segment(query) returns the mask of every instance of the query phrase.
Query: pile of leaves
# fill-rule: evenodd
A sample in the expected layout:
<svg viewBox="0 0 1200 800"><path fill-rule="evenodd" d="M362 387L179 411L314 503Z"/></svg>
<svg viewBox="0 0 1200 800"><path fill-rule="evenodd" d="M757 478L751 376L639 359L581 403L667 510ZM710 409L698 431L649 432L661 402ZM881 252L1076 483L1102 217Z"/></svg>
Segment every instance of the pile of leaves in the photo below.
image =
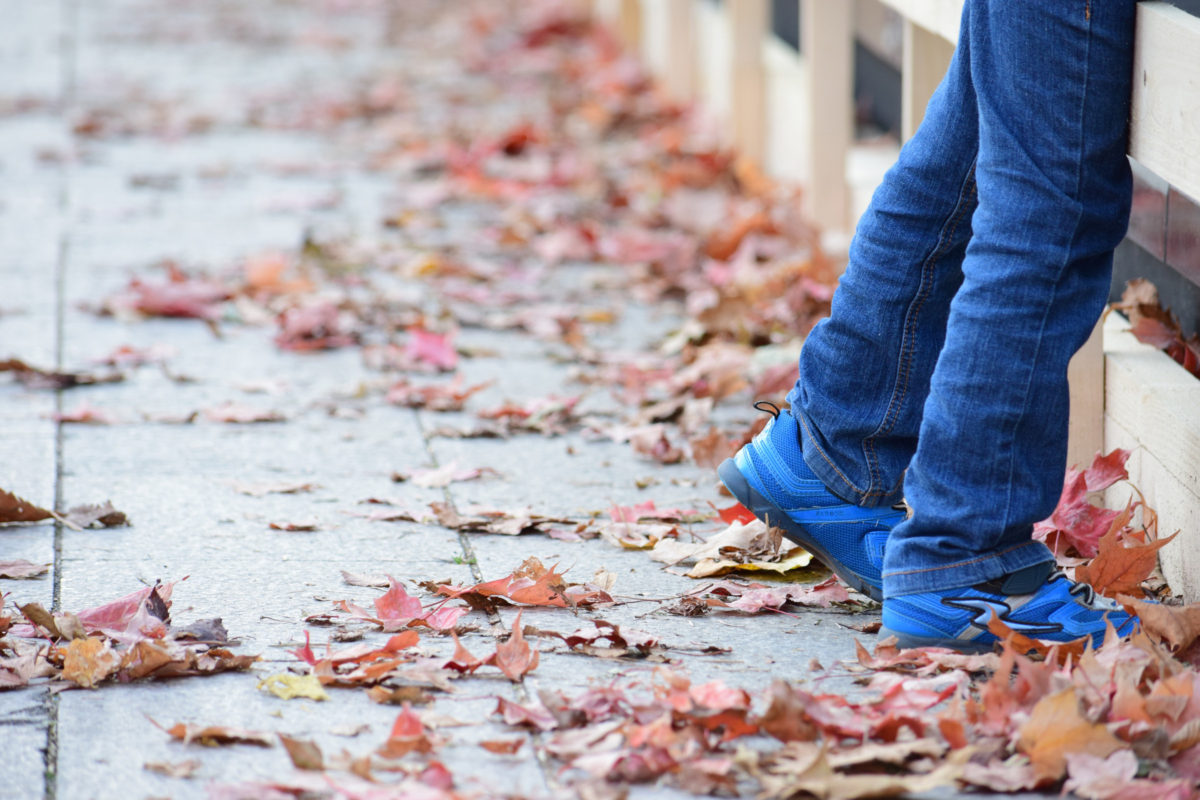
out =
<svg viewBox="0 0 1200 800"><path fill-rule="evenodd" d="M863 687L836 693L777 680L763 693L752 693L715 681L697 686L677 671L660 667L649 687L639 682L599 686L573 696L546 689L537 703L521 704L501 699L497 712L508 725L549 734L545 748L580 782L644 783L662 781L696 794L856 798L890 796L950 785L995 791L1052 790L1061 787L1092 800L1145 797L1193 798L1200 755L1193 696L1200 678L1195 666L1177 659L1166 642L1144 631L1123 642L1112 635L1100 649L1042 648L1032 657L1021 654L1025 644L1009 631L1002 652L969 656L938 649L899 651L889 639L870 652L860 647L858 661L820 678L862 674Z"/></svg>
<svg viewBox="0 0 1200 800"><path fill-rule="evenodd" d="M13 689L48 681L53 689L76 688L95 688L104 683L211 675L233 670L247 670L259 657L234 654L229 648L232 644L219 618L201 620L186 626L172 626L170 611L174 582L146 587L111 602L74 613L51 613L35 602L17 606L18 619L0 609L0 689Z"/></svg>

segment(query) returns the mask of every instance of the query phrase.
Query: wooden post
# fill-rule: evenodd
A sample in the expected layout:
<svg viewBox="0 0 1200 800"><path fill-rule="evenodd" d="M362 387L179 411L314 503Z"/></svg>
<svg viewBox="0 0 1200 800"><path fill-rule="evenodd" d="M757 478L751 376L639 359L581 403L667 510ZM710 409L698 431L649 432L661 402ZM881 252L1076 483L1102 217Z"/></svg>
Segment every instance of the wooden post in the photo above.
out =
<svg viewBox="0 0 1200 800"><path fill-rule="evenodd" d="M1104 448L1105 377L1104 328L1102 321L1097 324L1088 340L1072 359L1068 368L1068 378L1070 390L1068 457L1068 466L1075 465L1085 468L1090 465L1094 455Z"/></svg>
<svg viewBox="0 0 1200 800"><path fill-rule="evenodd" d="M766 140L766 77L763 62L763 42L767 32L767 0L728 0L732 58L731 130L733 142L743 156L760 166L764 163Z"/></svg>
<svg viewBox="0 0 1200 800"><path fill-rule="evenodd" d="M929 101L948 69L955 47L941 36L926 29L906 18L903 25L902 114L901 132L903 141L907 141L914 133L922 120Z"/></svg>
<svg viewBox="0 0 1200 800"><path fill-rule="evenodd" d="M825 229L846 230L850 223L850 197L846 179L846 160L853 138L853 3L842 0L801 0L801 20L802 50L808 87L808 123L811 127L809 163L806 171L810 182L805 193L805 211L812 220Z"/></svg>
<svg viewBox="0 0 1200 800"><path fill-rule="evenodd" d="M666 73L663 77L668 93L676 100L686 102L694 98L696 84L696 65L694 21L692 13L694 0L654 0L667 3L668 49L666 64Z"/></svg>
<svg viewBox="0 0 1200 800"><path fill-rule="evenodd" d="M633 52L638 52L641 41L641 5L639 0L619 0L619 8L617 22L619 34L626 47Z"/></svg>

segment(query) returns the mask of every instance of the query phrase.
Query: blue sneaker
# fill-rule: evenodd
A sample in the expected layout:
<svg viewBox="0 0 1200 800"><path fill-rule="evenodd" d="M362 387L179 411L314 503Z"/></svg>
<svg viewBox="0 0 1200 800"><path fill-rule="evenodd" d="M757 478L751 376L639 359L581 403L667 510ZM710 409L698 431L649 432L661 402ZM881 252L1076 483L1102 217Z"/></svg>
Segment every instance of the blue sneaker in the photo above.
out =
<svg viewBox="0 0 1200 800"><path fill-rule="evenodd" d="M773 420L731 459L726 459L718 468L718 475L736 499L766 524L779 528L787 538L806 549L852 588L877 600L882 600L881 573L884 546L891 529L906 517L904 510L893 508L865 508L846 502L829 492L803 460L797 423L790 412L783 412L771 403L758 403L755 407L772 412Z"/></svg>
<svg viewBox="0 0 1200 800"><path fill-rule="evenodd" d="M965 652L989 652L999 639L986 629L993 613L1013 631L1035 639L1066 643L1087 637L1097 647L1102 643L1109 623L1122 635L1130 633L1138 620L1115 601L1095 594L1090 586L1072 581L1048 564L1038 564L997 580L960 589L912 594L889 598L883 604L881 637L896 636L900 647L945 647Z"/></svg>

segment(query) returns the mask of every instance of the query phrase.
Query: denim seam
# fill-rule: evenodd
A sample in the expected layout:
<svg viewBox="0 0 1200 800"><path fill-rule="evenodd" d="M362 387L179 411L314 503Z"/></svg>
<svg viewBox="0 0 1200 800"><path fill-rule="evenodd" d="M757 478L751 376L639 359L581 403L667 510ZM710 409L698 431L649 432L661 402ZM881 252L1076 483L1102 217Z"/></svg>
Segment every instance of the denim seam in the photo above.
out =
<svg viewBox="0 0 1200 800"><path fill-rule="evenodd" d="M875 440L893 430L900 414L900 410L909 393L913 359L916 347L915 333L919 323L921 313L932 289L934 271L939 261L953 246L955 234L971 206L970 200L975 196L976 184L974 180L975 166L973 161L963 180L956 205L943 227L937 244L924 261L921 279L917 292L910 306L911 312L906 318L898 365L898 374L889 405L878 429L863 440L863 449L872 488L879 483L879 461L875 447ZM868 496L891 494L899 488L903 480L902 475L890 490L872 489Z"/></svg>
<svg viewBox="0 0 1200 800"><path fill-rule="evenodd" d="M973 559L934 567L884 573L883 577L888 577L929 573L961 568L993 560L1027 547L1040 545L1037 541L1030 540L1012 546L1008 548Z"/></svg>
<svg viewBox="0 0 1200 800"><path fill-rule="evenodd" d="M1078 233L1083 214L1083 205L1079 204L1071 236L1062 261L1058 266L1055 276L1054 291L1047 297L1031 364L1023 390L1022 409L1007 428L1006 442L1009 448L1005 503L998 536L1007 531L1013 508L1014 478L1016 470L1016 449L1012 445L1017 429L1028 414L1034 377L1042 348L1047 322L1053 309L1064 274L1072 262L1075 239ZM1084 79L1078 111L1077 126L1077 152L1083 153L1083 132L1088 82ZM1083 181L1083 158L1075 158L1075 176L1074 197L1079 198ZM1089 65L1092 36L1090 14L1087 20L1088 34L1085 40L1084 64Z"/></svg>
<svg viewBox="0 0 1200 800"><path fill-rule="evenodd" d="M844 484L842 488L851 490L847 494L856 499L855 505L863 505L863 501L883 494L876 491L867 492L861 489L843 473L829 457L817 441L805 418L802 414L794 414L795 417L807 436L806 447L802 448L804 452L815 452L829 468ZM842 493L830 491L841 499L847 499Z"/></svg>

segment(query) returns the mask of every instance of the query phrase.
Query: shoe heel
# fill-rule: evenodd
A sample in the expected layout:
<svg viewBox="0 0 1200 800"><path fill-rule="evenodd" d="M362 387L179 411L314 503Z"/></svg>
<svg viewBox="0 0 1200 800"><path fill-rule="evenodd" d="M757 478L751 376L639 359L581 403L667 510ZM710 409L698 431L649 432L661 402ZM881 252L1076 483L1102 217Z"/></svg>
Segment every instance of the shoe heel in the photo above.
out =
<svg viewBox="0 0 1200 800"><path fill-rule="evenodd" d="M736 499L766 525L780 528L789 540L809 551L812 555L852 588L878 602L882 602L882 591L857 575L834 558L805 530L794 522L786 513L770 500L764 497L751 486L732 458L727 458L718 468L718 476Z"/></svg>

